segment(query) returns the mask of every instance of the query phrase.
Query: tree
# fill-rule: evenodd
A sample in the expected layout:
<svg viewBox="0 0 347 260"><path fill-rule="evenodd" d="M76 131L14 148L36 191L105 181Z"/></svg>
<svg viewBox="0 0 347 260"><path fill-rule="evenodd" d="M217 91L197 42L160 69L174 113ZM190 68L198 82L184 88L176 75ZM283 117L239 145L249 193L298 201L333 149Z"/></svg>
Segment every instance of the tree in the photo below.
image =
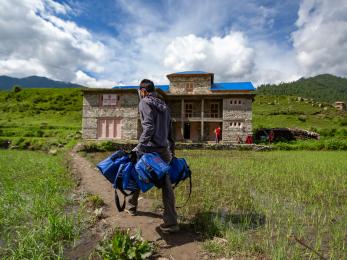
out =
<svg viewBox="0 0 347 260"><path fill-rule="evenodd" d="M12 91L16 93L21 91L22 89L22 87L18 85L14 85L12 88Z"/></svg>

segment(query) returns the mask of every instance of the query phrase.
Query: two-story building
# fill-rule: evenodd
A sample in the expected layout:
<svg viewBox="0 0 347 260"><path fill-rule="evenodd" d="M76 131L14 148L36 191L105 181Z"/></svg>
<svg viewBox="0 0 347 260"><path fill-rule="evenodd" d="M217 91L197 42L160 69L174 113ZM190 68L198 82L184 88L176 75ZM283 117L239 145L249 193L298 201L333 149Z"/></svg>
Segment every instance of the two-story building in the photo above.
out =
<svg viewBox="0 0 347 260"><path fill-rule="evenodd" d="M170 107L173 124L173 131L177 141L186 141L201 142L214 140L214 129L221 125L222 133L222 141L229 142L245 141L248 135L252 135L252 104L255 89L251 82L214 83L214 74L200 71L187 71L167 75L170 85L156 85L157 91ZM83 139L108 139L137 140L141 132L141 127L138 110L139 99L137 90L139 86L116 86L110 89L90 88L83 88L83 112L82 125Z"/></svg>

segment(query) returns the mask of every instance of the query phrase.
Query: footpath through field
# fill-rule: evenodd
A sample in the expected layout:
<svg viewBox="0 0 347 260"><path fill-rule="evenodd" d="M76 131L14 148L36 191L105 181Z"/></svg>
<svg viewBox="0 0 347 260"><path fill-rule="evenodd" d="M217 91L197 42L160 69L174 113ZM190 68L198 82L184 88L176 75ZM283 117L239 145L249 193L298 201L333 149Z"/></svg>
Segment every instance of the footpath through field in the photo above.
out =
<svg viewBox="0 0 347 260"><path fill-rule="evenodd" d="M169 259L201 259L202 255L199 252L200 244L198 235L191 231L185 230L180 231L174 234L162 234L158 228L162 221L161 215L150 211L151 207L151 201L143 198L139 201L138 216L131 216L124 212L120 213L116 210L114 200L114 190L109 183L97 170L93 164L76 152L76 147L70 151L71 161L71 167L74 173L80 180L80 190L89 193L100 196L106 205L103 208L103 214L102 225L98 225L98 229L93 231L93 234L83 235L76 247L69 252L69 258L76 259L82 257L86 257L102 238L102 235L106 230L118 227L123 228L129 228L133 230L140 229L142 235L146 240L154 242L159 249L159 256Z"/></svg>

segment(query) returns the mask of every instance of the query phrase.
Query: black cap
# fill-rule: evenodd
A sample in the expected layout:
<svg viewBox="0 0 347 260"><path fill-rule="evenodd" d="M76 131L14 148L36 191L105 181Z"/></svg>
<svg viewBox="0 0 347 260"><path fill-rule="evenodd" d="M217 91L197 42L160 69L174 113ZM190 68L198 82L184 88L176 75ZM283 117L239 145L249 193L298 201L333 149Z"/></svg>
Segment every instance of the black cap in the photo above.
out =
<svg viewBox="0 0 347 260"><path fill-rule="evenodd" d="M154 92L155 90L154 84L151 80L145 79L143 79L140 84L139 89L144 89L148 92Z"/></svg>

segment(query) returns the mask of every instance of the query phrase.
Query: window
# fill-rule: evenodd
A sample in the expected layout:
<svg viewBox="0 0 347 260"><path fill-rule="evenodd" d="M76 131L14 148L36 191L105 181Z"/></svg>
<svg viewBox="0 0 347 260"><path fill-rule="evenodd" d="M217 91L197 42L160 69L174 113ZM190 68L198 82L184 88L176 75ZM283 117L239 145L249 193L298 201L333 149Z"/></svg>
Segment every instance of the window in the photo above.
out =
<svg viewBox="0 0 347 260"><path fill-rule="evenodd" d="M230 127L234 128L238 128L242 129L243 127L243 122L239 121L232 121L234 122L230 122L229 125Z"/></svg>
<svg viewBox="0 0 347 260"><path fill-rule="evenodd" d="M104 94L100 95L100 102L101 106L116 106L118 101L119 101L120 98L119 95L113 94Z"/></svg>
<svg viewBox="0 0 347 260"><path fill-rule="evenodd" d="M185 117L192 117L193 111L193 104L191 103L185 103Z"/></svg>
<svg viewBox="0 0 347 260"><path fill-rule="evenodd" d="M230 101L230 105L241 105L246 103L242 100L240 99L231 99Z"/></svg>
<svg viewBox="0 0 347 260"><path fill-rule="evenodd" d="M219 103L211 103L210 106L210 114L211 112L210 117L213 118L218 118L219 114Z"/></svg>
<svg viewBox="0 0 347 260"><path fill-rule="evenodd" d="M186 91L188 92L192 92L193 90L193 82L187 82L186 85Z"/></svg>

